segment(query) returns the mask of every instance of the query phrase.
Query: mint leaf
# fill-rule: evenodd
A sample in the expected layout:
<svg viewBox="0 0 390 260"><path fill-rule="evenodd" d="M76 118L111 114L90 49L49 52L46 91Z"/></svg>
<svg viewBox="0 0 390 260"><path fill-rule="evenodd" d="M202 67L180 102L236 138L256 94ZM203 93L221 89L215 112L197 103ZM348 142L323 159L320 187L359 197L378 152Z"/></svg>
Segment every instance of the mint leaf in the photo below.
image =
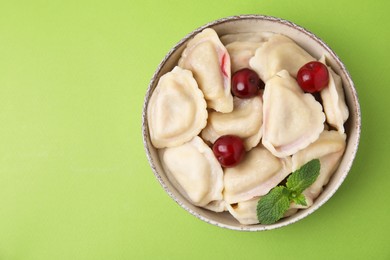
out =
<svg viewBox="0 0 390 260"><path fill-rule="evenodd" d="M302 193L292 198L292 201L298 205L307 206L306 200L304 195Z"/></svg>
<svg viewBox="0 0 390 260"><path fill-rule="evenodd" d="M289 208L291 201L299 205L307 206L305 196L301 193L308 187L313 184L319 175L321 166L319 159L313 159L291 174L288 178L285 186L279 186L275 187L266 195L259 200L257 206L257 215L258 219L261 224L273 224L281 218Z"/></svg>
<svg viewBox="0 0 390 260"><path fill-rule="evenodd" d="M314 183L318 176L320 171L320 161L317 159L313 159L294 172L288 177L287 181L286 186L290 191L294 191L298 194L300 194L307 188Z"/></svg>
<svg viewBox="0 0 390 260"><path fill-rule="evenodd" d="M286 187L282 186L277 186L271 190L268 194L262 197L259 201L257 205L257 216L260 223L265 224L270 224L274 223L283 217L284 213L286 212L290 205L290 192Z"/></svg>

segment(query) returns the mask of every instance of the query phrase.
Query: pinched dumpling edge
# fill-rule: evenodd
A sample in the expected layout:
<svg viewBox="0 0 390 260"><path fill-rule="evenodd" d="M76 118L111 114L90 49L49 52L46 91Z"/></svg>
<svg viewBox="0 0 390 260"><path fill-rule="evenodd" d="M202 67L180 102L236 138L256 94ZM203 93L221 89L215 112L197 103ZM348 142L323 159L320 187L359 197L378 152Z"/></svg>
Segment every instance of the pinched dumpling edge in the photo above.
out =
<svg viewBox="0 0 390 260"><path fill-rule="evenodd" d="M209 111L209 115L206 126L201 133L201 137L206 141L213 143L220 137L224 135L235 135L243 139L244 144L246 151L248 151L259 144L262 134L262 126L263 106L263 102L261 97L258 95L249 99L242 99L235 97L233 101L234 105L233 111L230 113L222 113L214 111ZM225 120L225 124L221 122L217 125L223 125L227 128L222 130L220 128L215 126L215 120ZM245 117L241 116L239 117L231 118L233 114L238 114L246 111ZM234 129L227 127L233 125ZM250 123L254 126L249 127Z"/></svg>
<svg viewBox="0 0 390 260"><path fill-rule="evenodd" d="M306 163L313 159L319 159L321 164L320 174L314 183L303 192L306 198L307 203L307 207L312 205L314 201L322 191L324 186L326 186L339 165L344 153L346 146L346 134L333 130L324 130L320 135L318 139L307 147L293 155L292 158L293 170L296 170Z"/></svg>
<svg viewBox="0 0 390 260"><path fill-rule="evenodd" d="M206 106L207 106L202 92L198 87L197 83L193 77L192 72L176 66L172 71L165 74L161 77L150 99L147 110L147 117L151 141L154 147L159 148L178 146L190 140L195 136L197 136L206 125L208 114ZM183 123L191 118L192 118L190 125L183 126L180 133L170 136L165 132L167 128L159 124L158 121L165 121L159 117L162 109L166 109L168 105L176 106L176 104L172 104L168 102L159 103L160 96L164 94L165 88L173 87L170 81L173 81L181 87L180 91L173 91L179 95L184 94L182 102L191 102L190 106L194 109L194 115L189 115L183 114L186 110L178 109L171 109L166 113L174 113L174 115L165 115L168 117L174 117L175 123ZM168 122L162 122L163 124Z"/></svg>
<svg viewBox="0 0 390 260"><path fill-rule="evenodd" d="M260 197L255 197L251 199L246 201L242 201L237 203L231 204L226 204L227 209L232 216L241 224L247 225L258 224L259 222L257 215L257 206L258 202L260 199Z"/></svg>
<svg viewBox="0 0 390 260"><path fill-rule="evenodd" d="M230 204L248 200L260 196L266 195L270 190L276 186L287 176L292 172L292 162L290 156L283 158L276 157L267 149L260 145L251 150L246 154L244 159L241 163L234 167L224 169L224 191L223 193L225 201ZM250 179L257 179L258 182L240 189L237 188L239 184L243 180L248 180ZM274 161L273 165L265 166L264 162L269 162L272 158ZM258 170L254 172L253 168L248 169L246 165L254 166ZM239 178L243 178L239 182Z"/></svg>
<svg viewBox="0 0 390 260"><path fill-rule="evenodd" d="M323 108L326 116L326 119L329 124L337 129L340 134L345 133L344 124L347 120L349 116L349 111L345 101L344 91L341 79L339 75L334 72L332 68L327 65L326 61L326 57L324 54L319 61L326 65L328 69L329 73L329 82L328 86L323 89L320 93L321 95Z"/></svg>
<svg viewBox="0 0 390 260"><path fill-rule="evenodd" d="M224 45L227 45L234 42L249 42L260 43L268 41L270 37L274 36L277 33L266 31L261 31L257 32L245 32L231 33L223 35L220 37L221 41Z"/></svg>
<svg viewBox="0 0 390 260"><path fill-rule="evenodd" d="M216 31L210 28L206 28L191 39L182 53L181 57L178 62L178 66L192 71L196 80L197 80L199 87L203 92L208 107L220 112L227 113L233 111L233 97L231 93L231 60L228 52L226 48L222 43ZM214 77L210 83L211 77L206 75L210 70L206 72L199 69L199 65L201 65L205 62L211 62L204 59L211 59L210 54L200 58L198 56L196 61L191 60L193 52L200 48L212 48L212 53L216 55L217 60L210 63L218 64L218 68L214 68L217 72L218 76Z"/></svg>
<svg viewBox="0 0 390 260"><path fill-rule="evenodd" d="M278 157L283 157L291 155L306 147L311 143L318 139L319 135L324 129L325 114L322 111L322 106L319 102L315 100L314 96L308 93L304 93L298 85L295 79L286 71L282 70L266 82L263 98L263 131L262 144L272 153ZM310 124L307 126L300 126L305 132L300 134L297 139L285 144L277 144L277 142L281 142L279 136L285 136L291 130L286 127L278 126L272 126L271 120L289 120L293 122L293 127L296 127L296 123L294 120L298 119L302 116L300 114L293 114L294 118L290 116L286 119L286 115L274 115L275 119L269 113L270 107L276 107L271 100L271 96L274 87L279 87L283 91L288 91L292 94L300 95L301 101L305 103L305 105L310 107L309 115L311 120L306 120L305 124ZM280 82L274 83L274 80L283 80L285 85L281 86ZM288 105L287 102L281 102L280 106ZM280 133L276 133L276 128L279 131L284 131L284 134ZM293 111L297 113L300 111L288 109L285 111ZM273 128L270 131L269 127Z"/></svg>
<svg viewBox="0 0 390 260"><path fill-rule="evenodd" d="M226 45L227 52L228 51L231 58L231 69L232 73L234 73L242 69L250 67L249 63L250 59L254 56L257 49L257 48L261 46L261 43L255 42L233 42Z"/></svg>
<svg viewBox="0 0 390 260"><path fill-rule="evenodd" d="M225 208L223 201L223 171L221 166L215 157L210 147L206 145L200 137L195 136L192 140L179 146L160 149L157 151L163 168L168 178L173 185L179 192L182 195L194 205L206 208L215 211L223 211ZM181 175L182 184L178 178L178 174L183 174L183 172L173 172L177 166L177 162L171 161L173 155L175 159L183 155L182 161L193 159L187 156L192 152L197 152L200 157L205 164L205 168L208 169L208 172L192 172L193 175L189 176L185 176ZM207 177L209 180L198 180L201 182L210 182L211 189L207 192L199 190L194 191L192 186L198 177ZM191 171L183 170L187 173L191 173ZM188 187L184 187L185 183ZM188 169L193 171L195 169Z"/></svg>
<svg viewBox="0 0 390 260"><path fill-rule="evenodd" d="M276 33L268 32L245 32L229 34L224 35L220 37L221 41L226 47L231 59L231 69L232 73L244 68L250 68L249 62L251 58L255 55L257 49L272 36Z"/></svg>
<svg viewBox="0 0 390 260"><path fill-rule="evenodd" d="M290 38L282 34L275 34L257 49L255 55L250 59L249 63L252 69L257 72L259 76L264 82L268 80L281 70L287 70L292 77L296 77L299 68L310 61L315 61L315 58L310 55L307 51L302 48L294 41ZM285 54L288 50L293 55L284 55L281 57L281 52Z"/></svg>

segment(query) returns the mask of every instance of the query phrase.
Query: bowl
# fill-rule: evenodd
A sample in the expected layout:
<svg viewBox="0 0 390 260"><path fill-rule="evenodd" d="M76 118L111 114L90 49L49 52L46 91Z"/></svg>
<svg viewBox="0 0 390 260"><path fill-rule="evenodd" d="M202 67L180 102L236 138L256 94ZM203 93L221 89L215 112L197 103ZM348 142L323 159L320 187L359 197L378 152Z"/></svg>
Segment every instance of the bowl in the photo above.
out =
<svg viewBox="0 0 390 260"><path fill-rule="evenodd" d="M246 231L258 231L269 230L282 227L296 222L306 217L315 211L333 196L346 177L351 167L357 151L360 135L361 118L360 113L360 108L356 91L352 80L345 66L336 54L319 38L307 30L289 21L274 17L259 15L241 15L218 19L194 30L177 43L169 52L158 66L150 82L145 98L142 117L142 129L144 145L147 157L155 176L163 188L173 200L177 202L180 206L193 215L201 220L219 227L235 230ZM268 31L284 34L292 39L313 56L319 58L324 52L327 56L327 62L337 74L341 77L343 85L346 102L349 109L349 117L344 126L347 134L347 138L345 151L339 166L322 192L311 207L299 210L297 213L289 217L284 218L273 224L267 225L258 224L256 225L242 225L231 216L228 212L216 213L193 205L176 190L167 177L159 160L157 152L151 143L149 134L147 118L147 107L151 96L161 76L172 70L177 63L188 41L205 28L211 28L215 30L219 36L231 33L245 32Z"/></svg>

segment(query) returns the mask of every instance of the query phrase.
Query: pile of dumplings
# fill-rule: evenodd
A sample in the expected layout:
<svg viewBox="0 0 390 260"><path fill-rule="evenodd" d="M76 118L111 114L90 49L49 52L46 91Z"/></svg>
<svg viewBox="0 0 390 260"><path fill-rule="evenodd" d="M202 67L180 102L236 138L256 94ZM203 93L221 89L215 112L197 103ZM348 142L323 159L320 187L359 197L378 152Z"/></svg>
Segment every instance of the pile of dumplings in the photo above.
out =
<svg viewBox="0 0 390 260"><path fill-rule="evenodd" d="M173 186L192 204L216 212L228 211L240 223L246 225L259 223L256 212L257 202L273 188L282 182L292 172L313 159L319 159L321 164L320 174L314 184L304 191L307 207L311 206L338 167L346 146L346 136L344 125L349 115L345 100L341 78L329 66L329 85L316 96L303 92L297 83L296 76L300 67L309 62L317 60L288 37L271 32L241 33L224 35L219 37L213 29L207 28L193 37L186 46L177 65L171 71L160 77L159 81L150 98L147 109L147 119L151 142L157 150L162 167ZM235 135L242 138L246 151L245 158L235 167L223 168L216 159L211 148L216 139L224 135ZM233 97L231 93L231 74L243 68L249 68L255 71L266 85L255 97L248 99ZM290 216L304 206L292 203L285 216ZM326 56L321 56L319 61L326 64Z"/></svg>

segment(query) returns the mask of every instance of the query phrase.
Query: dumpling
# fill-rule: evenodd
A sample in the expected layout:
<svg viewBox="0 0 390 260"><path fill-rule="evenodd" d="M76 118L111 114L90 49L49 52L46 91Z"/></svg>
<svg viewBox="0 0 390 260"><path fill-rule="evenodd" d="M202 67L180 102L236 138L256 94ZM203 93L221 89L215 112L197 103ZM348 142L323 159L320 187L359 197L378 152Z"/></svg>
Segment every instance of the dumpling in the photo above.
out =
<svg viewBox="0 0 390 260"><path fill-rule="evenodd" d="M227 211L227 203L223 200L215 200L204 206L203 207L203 208L216 212L220 212Z"/></svg>
<svg viewBox="0 0 390 260"><path fill-rule="evenodd" d="M223 192L223 170L212 151L204 142L200 137L196 136L190 141L180 146L167 148L159 150L159 157L165 172L168 178L175 188L194 205L204 207L208 205L210 210L211 208L210 203L214 201L218 202L223 199L222 190ZM215 208L217 208L217 203L215 203Z"/></svg>
<svg viewBox="0 0 390 260"><path fill-rule="evenodd" d="M272 36L276 34L272 32L237 32L239 33L226 34L220 37L221 41L224 45L227 45L234 42L265 42Z"/></svg>
<svg viewBox="0 0 390 260"><path fill-rule="evenodd" d="M273 33L267 32L260 32L256 33L244 33L230 34L222 36L221 39L222 43L225 44L226 48L230 55L231 59L231 67L232 73L244 68L249 68L249 60L255 55L256 49L260 47L264 42L270 38Z"/></svg>
<svg viewBox="0 0 390 260"><path fill-rule="evenodd" d="M244 139L243 141L246 152L247 151L251 150L251 149L259 144L262 136L262 127L260 127L258 132L253 135L249 137Z"/></svg>
<svg viewBox="0 0 390 260"><path fill-rule="evenodd" d="M286 70L294 77L296 77L298 71L304 64L315 60L312 56L299 46L291 39L281 34L276 34L257 49L254 57L250 61L251 68L258 73L261 79L265 82L281 70Z"/></svg>
<svg viewBox="0 0 390 260"><path fill-rule="evenodd" d="M232 204L227 204L227 208L231 215L236 219L242 224L247 225L256 224L260 223L257 217L257 204L260 198L261 197L257 197L246 201L240 202Z"/></svg>
<svg viewBox="0 0 390 260"><path fill-rule="evenodd" d="M345 133L344 126L345 121L349 118L349 112L345 100L342 83L340 76L335 73L330 67L328 67L329 75L329 85L320 92L326 117L327 122L332 126L336 128L341 134ZM320 61L326 65L325 55L321 57Z"/></svg>
<svg viewBox="0 0 390 260"><path fill-rule="evenodd" d="M292 166L290 157L282 158L278 158L274 156L266 149L260 146L261 147L256 147L249 151L242 162L236 166L231 168L226 168L224 171L224 198L227 203L231 204L249 200L255 197L262 196L268 193L271 189L279 184L287 175L291 173Z"/></svg>
<svg viewBox="0 0 390 260"><path fill-rule="evenodd" d="M208 114L204 97L195 80L192 75L191 71L183 69L179 67L175 67L172 71L167 73L161 77L150 99L147 110L147 118L151 141L154 147L159 148L170 147L180 145L190 140L195 136L199 134L202 129L206 126Z"/></svg>
<svg viewBox="0 0 390 260"><path fill-rule="evenodd" d="M178 64L181 67L192 71L196 80L206 99L208 107L220 112L226 113L233 111L233 98L231 92L231 68L230 57L225 47L221 42L216 32L212 28L207 28L190 40L182 54Z"/></svg>
<svg viewBox="0 0 390 260"><path fill-rule="evenodd" d="M245 68L249 68L249 60L255 55L256 49L263 43L259 42L233 42L225 46L227 50L228 51L231 58L231 69L232 73L234 73L239 70Z"/></svg>
<svg viewBox="0 0 390 260"><path fill-rule="evenodd" d="M295 79L291 77L287 71L283 70L267 81L265 87L263 98L264 105L263 108L263 131L262 144L276 156L283 157L293 154L306 147L311 143L318 139L319 135L324 129L325 114L322 111L322 107L320 103L316 101L313 95L304 93L298 85Z"/></svg>
<svg viewBox="0 0 390 260"><path fill-rule="evenodd" d="M201 135L204 140L214 143L220 136L227 135L235 135L240 137L243 139L246 150L249 150L260 142L261 136L262 117L263 111L263 105L260 95L249 99L241 99L234 96L234 110L230 113L222 113L213 111L209 112L209 116L207 126L202 130Z"/></svg>
<svg viewBox="0 0 390 260"><path fill-rule="evenodd" d="M329 131L325 130L320 135L319 139L304 149L298 152L292 156L292 163L293 171L299 168L311 160L318 158L320 161L321 166L320 170L320 174L316 181L302 193L305 195L308 206L312 205L315 198L317 198L322 191L323 187L327 184L330 178L337 168L344 152L346 144L346 135L335 131Z"/></svg>

